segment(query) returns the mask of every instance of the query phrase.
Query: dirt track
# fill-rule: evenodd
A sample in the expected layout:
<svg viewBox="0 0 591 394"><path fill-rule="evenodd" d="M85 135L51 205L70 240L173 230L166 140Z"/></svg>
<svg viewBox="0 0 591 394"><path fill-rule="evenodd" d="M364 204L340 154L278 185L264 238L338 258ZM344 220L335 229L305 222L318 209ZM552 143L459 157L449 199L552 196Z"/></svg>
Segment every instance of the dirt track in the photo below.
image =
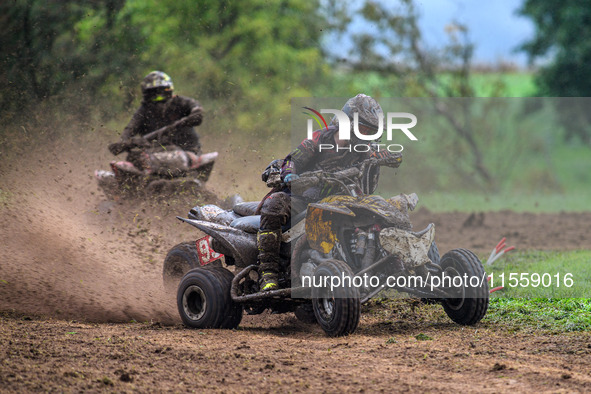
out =
<svg viewBox="0 0 591 394"><path fill-rule="evenodd" d="M237 331L192 331L181 328L173 301L163 295L161 285L161 264L168 249L179 242L194 239L197 233L173 217L185 214L195 201L184 198L140 203L106 203L92 179L92 171L108 162L108 152L95 153L73 142L65 155L50 147L38 162L14 161L0 169L1 188L11 193L0 205L1 218L0 235L0 311L4 311L0 320L0 389L15 391L55 390L62 391L94 390L121 391L134 388L144 391L236 390L240 391L361 390L476 390L481 391L588 390L591 382L589 355L591 343L588 333L557 336L511 332L484 323L474 328L462 328L449 323L438 306L424 306L430 319L426 322L403 303L398 311L378 305L364 315L357 333L347 338L327 339L317 327L304 326L289 315L248 317ZM455 247L468 247L485 256L503 235L520 249L570 249L591 248L591 214L536 215L511 213L433 214L422 208L411 217L417 229L433 221L437 228L437 241L442 252ZM221 165L211 181L228 185L234 181L223 178L225 168ZM414 337L422 332L433 340L419 341ZM93 158L80 167L80 156Z"/></svg>
<svg viewBox="0 0 591 394"><path fill-rule="evenodd" d="M410 309L396 312L378 310L377 314L365 313L357 333L345 338L327 339L318 327L303 326L292 317L265 316L246 319L241 329L232 331L211 330L193 331L177 326L164 328L158 323L95 324L58 320L23 320L23 316L7 316L0 318L0 340L3 344L0 353L0 386L11 391L121 391L137 390L145 392L162 391L182 392L191 391L289 392L438 391L530 392L535 391L588 391L591 386L589 362L591 339L588 333L542 336L524 332L517 334L483 324L476 328L462 328L452 324L435 311L429 322L417 321ZM430 340L418 340L419 334L426 335Z"/></svg>

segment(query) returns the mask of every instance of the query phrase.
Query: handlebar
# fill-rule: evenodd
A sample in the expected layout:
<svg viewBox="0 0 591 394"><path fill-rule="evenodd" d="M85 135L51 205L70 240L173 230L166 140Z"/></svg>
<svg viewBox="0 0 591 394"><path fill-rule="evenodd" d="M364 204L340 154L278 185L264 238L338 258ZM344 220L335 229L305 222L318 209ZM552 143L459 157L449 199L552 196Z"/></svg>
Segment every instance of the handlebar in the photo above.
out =
<svg viewBox="0 0 591 394"><path fill-rule="evenodd" d="M320 170L308 172L301 174L298 179L291 183L294 184L301 188L313 187L321 183L327 183L341 181L347 179L356 180L361 174L360 168L352 167L344 170L332 173Z"/></svg>
<svg viewBox="0 0 591 394"><path fill-rule="evenodd" d="M201 122L202 114L202 110L194 110L191 114L180 119L172 124L163 127L142 136L136 136L140 141L119 142L113 143L108 146L110 151L113 155L117 155L125 151L129 151L135 148L144 148L150 145L152 140L159 140L168 134L182 127L199 125Z"/></svg>
<svg viewBox="0 0 591 394"><path fill-rule="evenodd" d="M315 180L326 179L336 179L340 180L347 179L354 179L361 176L368 166L391 166L393 165L398 166L400 154L394 154L386 157L378 158L373 157L365 160L352 167L336 172L329 172L321 170L305 172L299 175L299 178L296 182L306 178L308 182Z"/></svg>
<svg viewBox="0 0 591 394"><path fill-rule="evenodd" d="M349 186L353 184L359 186L361 177L365 174L367 168L373 166L399 166L401 154L393 154L385 157L377 158L373 157L365 160L355 166L336 172L329 172L321 170L306 172L301 174L298 179L293 181L291 185L292 190L297 191L304 191L309 188L322 184L329 183L338 184L342 186L351 193Z"/></svg>

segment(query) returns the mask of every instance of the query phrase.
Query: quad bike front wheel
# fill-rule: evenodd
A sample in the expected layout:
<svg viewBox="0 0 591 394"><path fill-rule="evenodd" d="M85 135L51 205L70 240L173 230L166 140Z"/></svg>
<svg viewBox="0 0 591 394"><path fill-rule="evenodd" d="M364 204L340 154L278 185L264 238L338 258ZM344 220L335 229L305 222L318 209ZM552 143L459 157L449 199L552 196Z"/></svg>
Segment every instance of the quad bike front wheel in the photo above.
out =
<svg viewBox="0 0 591 394"><path fill-rule="evenodd" d="M312 292L312 302L314 313L316 320L328 336L335 337L348 335L354 332L358 325L360 317L360 298L358 289L353 286L349 286L345 283L332 287L330 285L331 278L339 278L348 277L353 278L353 273L347 264L340 260L329 260L320 264L314 271L314 276L318 283L328 277L329 286L321 288L317 287L313 287Z"/></svg>
<svg viewBox="0 0 591 394"><path fill-rule="evenodd" d="M435 242L436 241L433 241L428 252L428 256L432 263L436 265L440 265L441 259L438 248Z"/></svg>
<svg viewBox="0 0 591 394"><path fill-rule="evenodd" d="M470 284L452 287L455 296L442 300L443 307L447 315L455 322L462 325L473 325L479 322L485 315L488 308L489 300L489 293L488 284L482 263L474 253L466 249L454 249L445 254L441 259L440 265L444 274L452 278L459 276L463 278L476 278L472 284L478 283L477 287Z"/></svg>

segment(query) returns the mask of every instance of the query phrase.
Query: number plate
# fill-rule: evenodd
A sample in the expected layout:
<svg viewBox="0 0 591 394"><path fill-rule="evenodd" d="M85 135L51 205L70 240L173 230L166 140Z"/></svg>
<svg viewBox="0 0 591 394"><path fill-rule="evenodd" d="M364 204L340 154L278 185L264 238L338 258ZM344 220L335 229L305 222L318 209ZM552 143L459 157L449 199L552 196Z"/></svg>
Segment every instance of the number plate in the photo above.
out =
<svg viewBox="0 0 591 394"><path fill-rule="evenodd" d="M216 260L220 259L224 255L214 251L211 247L211 237L212 236L208 235L196 241L196 245L200 262L200 265L204 266Z"/></svg>

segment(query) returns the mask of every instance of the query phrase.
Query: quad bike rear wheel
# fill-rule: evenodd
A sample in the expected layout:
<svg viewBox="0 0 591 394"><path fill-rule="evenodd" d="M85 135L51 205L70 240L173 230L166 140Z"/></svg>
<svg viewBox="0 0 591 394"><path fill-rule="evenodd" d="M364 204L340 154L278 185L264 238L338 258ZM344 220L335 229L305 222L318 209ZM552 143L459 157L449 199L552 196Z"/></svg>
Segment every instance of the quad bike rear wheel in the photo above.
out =
<svg viewBox="0 0 591 394"><path fill-rule="evenodd" d="M442 300L443 307L447 315L455 322L462 325L473 325L479 322L485 315L488 308L489 300L489 293L488 284L482 263L474 253L466 249L454 249L445 254L441 259L441 267L446 276L453 277L459 276L463 278L465 275L469 278L477 278L480 282L478 286L470 286L456 287L453 289L458 296Z"/></svg>
<svg viewBox="0 0 591 394"><path fill-rule="evenodd" d="M344 336L353 333L357 327L360 317L360 298L358 289L353 286L347 286L343 283L333 288L321 288L313 287L312 292L312 303L316 319L326 334L332 337ZM318 278L317 280L327 277L330 284L330 278L335 277L342 278L343 276L353 278L353 273L347 264L340 260L328 260L320 264L314 271L314 277Z"/></svg>
<svg viewBox="0 0 591 394"><path fill-rule="evenodd" d="M178 288L177 297L177 304L180 316L184 324L191 328L203 329L206 328L220 328L226 311L226 298L223 283L219 276L210 270L199 267L191 270L183 277Z"/></svg>
<svg viewBox="0 0 591 394"><path fill-rule="evenodd" d="M177 295L177 305L182 321L187 327L200 329L209 328L217 328L232 329L238 326L242 318L242 306L232 301L230 293L231 282L233 274L221 266L215 265L210 267L197 267L186 273L179 284Z"/></svg>
<svg viewBox="0 0 591 394"><path fill-rule="evenodd" d="M168 253L164 260L163 269L163 280L165 291L170 294L174 294L180 281L188 271L199 266L200 265L195 242L184 242L174 246Z"/></svg>
<svg viewBox="0 0 591 394"><path fill-rule="evenodd" d="M232 301L230 292L231 288L231 284L234 276L230 271L222 266L221 263L216 264L220 260L202 267L212 272L217 275L221 282L225 298L224 304L226 308L223 314L221 323L220 324L220 328L227 329L236 329L242 320L243 312L243 308L241 304Z"/></svg>

